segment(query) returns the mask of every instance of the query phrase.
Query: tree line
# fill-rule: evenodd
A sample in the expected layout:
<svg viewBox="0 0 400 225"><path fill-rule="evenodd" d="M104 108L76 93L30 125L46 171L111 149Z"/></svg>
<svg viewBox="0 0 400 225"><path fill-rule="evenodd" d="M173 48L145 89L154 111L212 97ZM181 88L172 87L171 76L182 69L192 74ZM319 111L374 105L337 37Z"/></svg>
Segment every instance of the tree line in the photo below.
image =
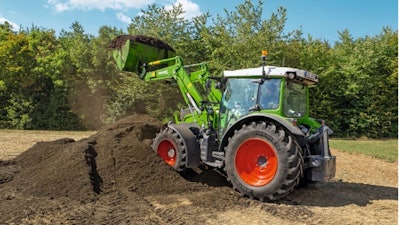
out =
<svg viewBox="0 0 400 225"><path fill-rule="evenodd" d="M352 37L349 30L338 31L339 40L334 43L314 38L310 35L304 37L301 29L285 32L286 8L281 7L264 20L261 0L256 5L248 0L231 11L225 10L225 14L213 18L207 13L189 20L182 18L184 11L180 5L168 10L154 4L150 5L138 15L132 18L132 22L127 28L128 34L141 34L161 39L174 48L187 64L202 62L207 62L213 74L217 77L224 70L260 66L260 50L267 49L269 53L267 64L300 68L320 75L320 83L311 89L311 113L313 117L325 119L327 124L334 130L337 137L360 137L383 138L398 137L398 32L384 26L380 34L356 39ZM80 22L74 22L68 30L63 30L57 35L54 30L35 26L15 32L9 23L0 24L0 128L19 129L79 130L94 129L132 113L147 113L161 120L168 120L176 109L183 104L178 88L161 82L148 83L140 80L134 74L118 71L107 46L112 39L124 32L120 29L108 26L101 27L96 36L87 34Z"/></svg>

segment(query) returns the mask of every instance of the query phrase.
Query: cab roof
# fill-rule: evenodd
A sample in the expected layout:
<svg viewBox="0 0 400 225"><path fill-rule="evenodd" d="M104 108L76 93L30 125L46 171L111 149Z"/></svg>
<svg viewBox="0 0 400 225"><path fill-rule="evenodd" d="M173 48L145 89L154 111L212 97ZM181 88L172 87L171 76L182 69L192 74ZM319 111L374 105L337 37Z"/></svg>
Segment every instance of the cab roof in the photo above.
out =
<svg viewBox="0 0 400 225"><path fill-rule="evenodd" d="M307 71L294 68L286 67L268 66L264 66L266 76L281 77L286 77L293 80L293 81L301 83L307 85L312 85L318 82L318 75L311 73ZM258 67L254 68L251 68L235 70L224 70L223 74L225 78L237 77L241 77L245 78L246 77L251 78L258 77L262 77L262 67Z"/></svg>

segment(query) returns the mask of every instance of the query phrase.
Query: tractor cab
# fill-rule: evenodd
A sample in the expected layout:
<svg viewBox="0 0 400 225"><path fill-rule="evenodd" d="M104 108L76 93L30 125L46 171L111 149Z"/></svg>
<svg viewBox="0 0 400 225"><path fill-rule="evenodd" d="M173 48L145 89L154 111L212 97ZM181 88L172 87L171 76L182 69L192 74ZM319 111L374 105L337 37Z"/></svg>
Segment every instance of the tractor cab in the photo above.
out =
<svg viewBox="0 0 400 225"><path fill-rule="evenodd" d="M243 116L254 113L263 113L274 114L297 124L306 124L308 128L321 126L309 118L309 88L318 82L318 76L303 70L285 67L266 66L254 68L229 71L224 71L224 77L227 81L225 86L225 90L221 101L219 134L221 134Z"/></svg>

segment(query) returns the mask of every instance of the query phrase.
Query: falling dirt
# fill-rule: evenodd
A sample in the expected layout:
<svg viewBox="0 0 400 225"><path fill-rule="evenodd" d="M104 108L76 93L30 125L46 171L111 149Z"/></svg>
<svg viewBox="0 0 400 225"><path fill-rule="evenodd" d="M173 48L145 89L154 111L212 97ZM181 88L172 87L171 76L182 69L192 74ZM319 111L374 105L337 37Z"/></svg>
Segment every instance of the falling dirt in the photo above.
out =
<svg viewBox="0 0 400 225"><path fill-rule="evenodd" d="M114 124L105 127L90 137L77 141L67 138L46 142L39 142L12 160L0 161L0 224L397 224L398 189L397 184L397 163L390 163L358 155L352 155L334 151L338 158L337 176L333 181L317 184L311 187L296 190L286 198L277 202L265 203L243 197L233 190L219 171L204 168L200 168L181 175L172 170L150 148L151 141L162 126L160 122L145 115L135 115L123 119Z"/></svg>

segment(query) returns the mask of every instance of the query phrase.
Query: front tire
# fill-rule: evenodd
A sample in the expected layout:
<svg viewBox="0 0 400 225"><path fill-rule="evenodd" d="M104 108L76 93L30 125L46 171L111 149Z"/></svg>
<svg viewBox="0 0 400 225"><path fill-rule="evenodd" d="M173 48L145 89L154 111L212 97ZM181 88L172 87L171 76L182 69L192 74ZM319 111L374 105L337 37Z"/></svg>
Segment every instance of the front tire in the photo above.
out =
<svg viewBox="0 0 400 225"><path fill-rule="evenodd" d="M236 190L246 196L259 199L263 201L270 200L276 200L284 197L290 193L299 182L300 177L303 166L303 162L301 158L300 150L295 140L282 129L262 121L254 122L250 124L244 125L230 138L226 150L225 169L228 179Z"/></svg>
<svg viewBox="0 0 400 225"><path fill-rule="evenodd" d="M165 162L179 172L183 172L186 168L185 169L186 161L186 150L183 141L176 131L172 129L167 127L159 133L157 135L153 141L152 148L161 158Z"/></svg>

